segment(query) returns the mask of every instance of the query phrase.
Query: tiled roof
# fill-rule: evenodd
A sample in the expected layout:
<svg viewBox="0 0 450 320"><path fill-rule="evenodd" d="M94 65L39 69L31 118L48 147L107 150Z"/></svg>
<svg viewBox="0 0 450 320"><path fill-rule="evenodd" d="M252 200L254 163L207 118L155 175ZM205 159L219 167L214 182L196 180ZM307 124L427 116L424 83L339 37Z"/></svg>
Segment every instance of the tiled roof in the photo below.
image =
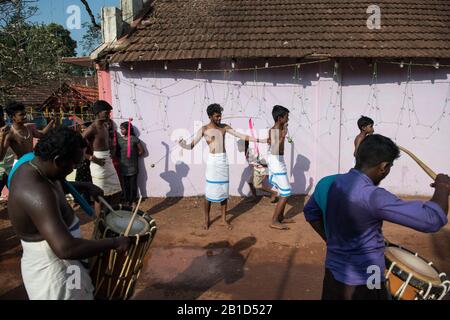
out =
<svg viewBox="0 0 450 320"><path fill-rule="evenodd" d="M16 87L12 92L10 96L11 100L15 100L24 104L28 107L36 107L40 106L56 91L60 88L63 83L59 81L49 81L45 83L38 85L34 85L26 87Z"/></svg>
<svg viewBox="0 0 450 320"><path fill-rule="evenodd" d="M111 62L217 58L286 57L300 57L310 55L322 55L334 57L405 57L450 58L450 0L368 0L183 0L156 0L148 14L138 24L137 29L122 42L122 48L111 56ZM367 11L368 6L377 4L381 10L381 29L369 29L366 22L370 15Z"/></svg>
<svg viewBox="0 0 450 320"><path fill-rule="evenodd" d="M98 101L98 88L96 87L91 87L73 84L69 86L76 91L83 97L88 101L91 103L94 103L97 99Z"/></svg>
<svg viewBox="0 0 450 320"><path fill-rule="evenodd" d="M26 87L18 87L14 89L10 98L24 104L28 107L40 107L46 103L50 99L65 92L64 88L69 87L73 90L77 91L79 98L92 103L98 99L98 89L96 85L92 86L88 86L82 85L87 82L89 83L93 82L91 78L86 78L82 77L78 78L74 77L73 79L65 81L49 81L43 84Z"/></svg>

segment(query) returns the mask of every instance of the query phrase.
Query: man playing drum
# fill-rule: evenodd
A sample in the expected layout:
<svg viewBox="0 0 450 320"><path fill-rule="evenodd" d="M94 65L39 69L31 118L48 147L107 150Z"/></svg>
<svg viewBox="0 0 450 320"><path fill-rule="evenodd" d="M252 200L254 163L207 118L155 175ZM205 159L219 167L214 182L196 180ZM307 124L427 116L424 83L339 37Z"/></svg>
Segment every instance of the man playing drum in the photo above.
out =
<svg viewBox="0 0 450 320"><path fill-rule="evenodd" d="M422 232L436 232L447 224L448 201L450 177L440 173L432 185L436 189L430 201L404 201L377 185L389 174L395 159L399 158L399 148L389 138L379 135L370 135L364 139L357 150L356 159L356 166L347 173L326 177L319 181L313 194L304 209L305 217L317 233L326 241L327 251L322 296L323 300L338 299L342 300L359 299L388 299L384 274L385 270L384 239L382 232L382 224L384 220L412 228ZM374 286L369 286L373 278L374 267L379 270L379 279Z"/></svg>
<svg viewBox="0 0 450 320"><path fill-rule="evenodd" d="M8 211L12 224L21 241L23 252L21 263L21 271L25 287L29 298L33 300L38 299L93 299L93 286L88 272L79 260L95 256L112 248L122 252L128 248L130 239L124 237L110 238L92 241L81 239L79 220L66 199L65 192L62 182L69 173L80 164L83 159L86 143L80 134L68 128L50 129L35 146L35 156L31 161L22 163L13 173L10 183L10 189ZM96 197L103 194L101 189L87 182L74 182L73 184L77 189L87 192Z"/></svg>

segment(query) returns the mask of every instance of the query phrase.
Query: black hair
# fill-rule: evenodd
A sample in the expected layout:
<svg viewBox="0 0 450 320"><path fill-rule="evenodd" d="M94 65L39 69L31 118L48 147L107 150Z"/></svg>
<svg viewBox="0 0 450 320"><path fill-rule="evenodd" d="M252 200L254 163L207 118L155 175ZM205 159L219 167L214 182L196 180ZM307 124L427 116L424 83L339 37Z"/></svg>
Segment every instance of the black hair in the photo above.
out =
<svg viewBox="0 0 450 320"><path fill-rule="evenodd" d="M214 104L210 104L207 108L207 113L208 117L214 116L212 115L215 113L219 113L220 115L223 111L223 108L218 104L216 103L212 103Z"/></svg>
<svg viewBox="0 0 450 320"><path fill-rule="evenodd" d="M361 130L365 127L369 125L373 125L374 123L374 122L371 118L364 116L362 116L358 119L357 124L359 129Z"/></svg>
<svg viewBox="0 0 450 320"><path fill-rule="evenodd" d="M128 130L128 121L124 122L123 121L120 125L120 128L124 128L124 129ZM130 130L130 134L131 136L135 136L134 128L133 125L131 125Z"/></svg>
<svg viewBox="0 0 450 320"><path fill-rule="evenodd" d="M97 100L93 105L93 111L94 115L96 115L101 112L107 110L105 111L109 111L113 109L111 105L106 101L102 100Z"/></svg>
<svg viewBox="0 0 450 320"><path fill-rule="evenodd" d="M272 115L275 122L277 122L279 117L284 117L289 111L288 109L280 105L275 105L272 110Z"/></svg>
<svg viewBox="0 0 450 320"><path fill-rule="evenodd" d="M87 147L87 143L82 137L80 133L67 127L51 128L37 143L34 150L36 156L39 157L45 161L52 160L58 155L63 160L73 160L78 150Z"/></svg>
<svg viewBox="0 0 450 320"><path fill-rule="evenodd" d="M25 109L26 109L24 104L16 101L11 101L6 104L5 110L8 116L11 118L17 113L20 112L25 111Z"/></svg>
<svg viewBox="0 0 450 320"><path fill-rule="evenodd" d="M383 162L393 163L395 159L399 158L400 152L398 146L389 138L378 134L374 134L368 136L362 141L357 150L356 157L356 169L371 168L376 166Z"/></svg>

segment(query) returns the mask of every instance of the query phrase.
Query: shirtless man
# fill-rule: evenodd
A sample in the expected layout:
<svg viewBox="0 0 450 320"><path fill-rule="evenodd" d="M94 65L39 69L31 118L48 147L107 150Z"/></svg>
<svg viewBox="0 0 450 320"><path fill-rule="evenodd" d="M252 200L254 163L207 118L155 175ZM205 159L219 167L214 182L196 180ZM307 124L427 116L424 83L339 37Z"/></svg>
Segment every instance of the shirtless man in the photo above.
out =
<svg viewBox="0 0 450 320"><path fill-rule="evenodd" d="M81 238L80 226L78 218L67 201L62 182L69 173L81 163L87 145L80 134L68 128L59 127L51 130L39 140L35 148L35 157L31 160L20 165L12 175L10 189L8 211L11 222L22 243L23 251L21 262L21 271L25 287L30 299L48 300L65 299L93 299L93 286L88 271L79 260L95 256L105 251L112 249L123 251L129 247L129 239L125 237L113 238L108 238L100 240L85 240ZM104 194L102 190L92 184L85 182L72 182L79 191L89 192L94 198ZM80 276L78 288L69 285L73 276L77 270Z"/></svg>
<svg viewBox="0 0 450 320"><path fill-rule="evenodd" d="M90 143L92 145L93 155L89 157L90 163L90 169L93 183L99 187L104 191L105 197L111 204L117 204L119 203L122 191L119 178L112 161L111 150L112 143L109 130L110 113L112 109L111 105L107 101L99 100L94 103L93 110L96 117L94 121L83 133L83 138L87 139ZM96 202L96 213L99 210L100 204Z"/></svg>
<svg viewBox="0 0 450 320"><path fill-rule="evenodd" d="M212 104L207 107L207 112L210 122L199 130L191 143L187 144L182 138L179 143L182 148L190 150L204 137L209 147L209 152L206 171L206 183L204 213L204 229L207 230L210 224L210 214L211 202L221 203L222 222L230 229L233 227L226 221L227 202L229 195L229 166L225 148L225 134L228 133L242 140L247 141L266 142L268 139L255 139L247 135L242 134L236 131L226 124L222 124L221 121L223 108L218 104Z"/></svg>
<svg viewBox="0 0 450 320"><path fill-rule="evenodd" d="M27 153L33 151L33 138L41 138L54 124L54 120L51 120L43 130L38 130L31 124L26 124L26 114L25 107L23 104L16 102L11 102L6 105L5 111L12 120L13 123L12 128L9 126L5 126L0 129L0 160L4 159L8 147L11 147L16 156L16 159L18 159Z"/></svg>
<svg viewBox="0 0 450 320"><path fill-rule="evenodd" d="M373 134L374 132L374 127L373 129L374 121L370 118L365 116L361 116L359 120L358 118L357 124L359 129L360 129L360 133L355 137L354 144L355 147L354 152L354 157L356 157L357 151L358 148L362 141L369 135Z"/></svg>
<svg viewBox="0 0 450 320"><path fill-rule="evenodd" d="M289 110L283 106L275 105L272 110L272 114L275 124L269 131L269 141L270 149L268 158L269 176L269 183L277 188L279 195L279 200L275 208L270 227L281 230L285 230L290 229L283 224L295 222L290 219L285 219L284 214L285 207L289 196L291 195L291 187L288 179L287 170L284 158L284 146L288 131Z"/></svg>

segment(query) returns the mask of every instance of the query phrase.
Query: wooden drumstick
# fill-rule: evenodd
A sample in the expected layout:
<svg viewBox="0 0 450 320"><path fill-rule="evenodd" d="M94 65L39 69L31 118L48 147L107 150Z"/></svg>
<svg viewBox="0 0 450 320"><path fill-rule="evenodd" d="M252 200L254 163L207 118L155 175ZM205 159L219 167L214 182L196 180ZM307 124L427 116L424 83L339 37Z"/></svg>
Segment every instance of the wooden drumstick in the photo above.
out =
<svg viewBox="0 0 450 320"><path fill-rule="evenodd" d="M137 213L142 199L142 196L139 197L138 203L135 209L131 219L128 225L124 234L124 236L128 236L129 233L133 224Z"/></svg>
<svg viewBox="0 0 450 320"><path fill-rule="evenodd" d="M424 171L434 180L436 179L437 174L430 168L424 163L416 156L413 153L406 149L398 145L399 149L408 154Z"/></svg>
<svg viewBox="0 0 450 320"><path fill-rule="evenodd" d="M119 215L106 201L103 197L99 196L98 197L99 199L108 209L109 210L113 213L117 215Z"/></svg>

